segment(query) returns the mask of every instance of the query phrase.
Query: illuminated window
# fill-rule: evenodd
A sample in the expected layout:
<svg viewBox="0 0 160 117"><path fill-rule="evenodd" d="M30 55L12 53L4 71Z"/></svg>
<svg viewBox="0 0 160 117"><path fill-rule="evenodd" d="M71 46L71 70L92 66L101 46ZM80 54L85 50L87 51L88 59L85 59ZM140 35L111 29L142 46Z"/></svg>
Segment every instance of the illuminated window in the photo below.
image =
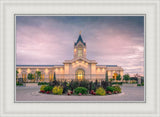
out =
<svg viewBox="0 0 160 117"><path fill-rule="evenodd" d="M44 81L44 74L41 74L40 79L40 81Z"/></svg>
<svg viewBox="0 0 160 117"><path fill-rule="evenodd" d="M26 82L26 78L27 78L25 73L23 73L22 76L24 82Z"/></svg>
<svg viewBox="0 0 160 117"><path fill-rule="evenodd" d="M50 81L53 81L53 74L51 73L50 72L49 77Z"/></svg>
<svg viewBox="0 0 160 117"><path fill-rule="evenodd" d="M82 57L83 51L82 47L79 47L78 50L78 57Z"/></svg>
<svg viewBox="0 0 160 117"><path fill-rule="evenodd" d="M84 71L85 70L80 69L78 71L77 69L76 75L76 79L79 80L83 80L84 78L84 74L85 76Z"/></svg>

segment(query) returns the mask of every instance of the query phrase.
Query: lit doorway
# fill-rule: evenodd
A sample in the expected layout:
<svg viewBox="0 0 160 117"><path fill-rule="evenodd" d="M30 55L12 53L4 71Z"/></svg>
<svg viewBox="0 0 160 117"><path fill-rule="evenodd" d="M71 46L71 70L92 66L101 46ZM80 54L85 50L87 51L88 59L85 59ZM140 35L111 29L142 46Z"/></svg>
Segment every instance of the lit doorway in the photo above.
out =
<svg viewBox="0 0 160 117"><path fill-rule="evenodd" d="M79 80L83 80L84 78L84 76L85 74L83 69L78 69L76 72L76 79Z"/></svg>

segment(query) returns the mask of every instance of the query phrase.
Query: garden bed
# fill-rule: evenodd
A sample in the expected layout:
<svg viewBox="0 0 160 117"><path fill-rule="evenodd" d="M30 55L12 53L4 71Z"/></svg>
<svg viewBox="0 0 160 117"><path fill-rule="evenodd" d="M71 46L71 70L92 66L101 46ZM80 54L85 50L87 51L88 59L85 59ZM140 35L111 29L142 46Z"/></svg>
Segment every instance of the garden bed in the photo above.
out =
<svg viewBox="0 0 160 117"><path fill-rule="evenodd" d="M63 95L56 95L57 96L80 96L75 94L70 95L66 94L61 94ZM44 93L43 94L40 90L39 93L46 95L51 95L56 96L54 95L56 94L51 93L47 94L46 92ZM112 95L122 94L122 92L118 93L114 94L115 93L109 94L104 95L102 96L107 96ZM95 95L91 94L87 94L85 95L80 95L83 96L100 96L102 95Z"/></svg>
<svg viewBox="0 0 160 117"><path fill-rule="evenodd" d="M97 95L102 96L116 94L121 93L121 89L120 87L116 85L117 86L112 86L108 85L108 82L106 81L102 81L101 85L98 84L96 80L93 84L93 82L83 81L78 81L64 82L60 83L60 82L55 81L51 83L48 84L50 85L42 85L40 89L40 93L56 95L69 95L67 96L73 95L84 96L88 96L93 95L93 96Z"/></svg>

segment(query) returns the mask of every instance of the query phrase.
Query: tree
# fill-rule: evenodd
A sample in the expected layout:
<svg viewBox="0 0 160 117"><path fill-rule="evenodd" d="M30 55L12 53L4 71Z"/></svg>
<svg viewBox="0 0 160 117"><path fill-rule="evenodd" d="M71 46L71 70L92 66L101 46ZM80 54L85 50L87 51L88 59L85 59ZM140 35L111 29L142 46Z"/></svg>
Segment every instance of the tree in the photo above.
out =
<svg viewBox="0 0 160 117"><path fill-rule="evenodd" d="M121 75L119 73L116 78L116 80L121 80Z"/></svg>
<svg viewBox="0 0 160 117"><path fill-rule="evenodd" d="M34 79L33 74L29 73L28 75L28 79L31 80L33 80Z"/></svg>
<svg viewBox="0 0 160 117"><path fill-rule="evenodd" d="M37 82L38 82L39 77L40 79L41 73L40 71L36 71L35 74L36 74Z"/></svg>
<svg viewBox="0 0 160 117"><path fill-rule="evenodd" d="M56 75L54 71L54 81L56 81Z"/></svg>
<svg viewBox="0 0 160 117"><path fill-rule="evenodd" d="M125 74L123 77L123 80L127 80L126 81L130 80L130 78L129 74Z"/></svg>
<svg viewBox="0 0 160 117"><path fill-rule="evenodd" d="M18 73L19 73L16 69L16 82L18 82Z"/></svg>
<svg viewBox="0 0 160 117"><path fill-rule="evenodd" d="M109 82L108 81L108 72L106 72L105 81Z"/></svg>
<svg viewBox="0 0 160 117"><path fill-rule="evenodd" d="M18 77L18 73L19 73L16 69L16 77Z"/></svg>

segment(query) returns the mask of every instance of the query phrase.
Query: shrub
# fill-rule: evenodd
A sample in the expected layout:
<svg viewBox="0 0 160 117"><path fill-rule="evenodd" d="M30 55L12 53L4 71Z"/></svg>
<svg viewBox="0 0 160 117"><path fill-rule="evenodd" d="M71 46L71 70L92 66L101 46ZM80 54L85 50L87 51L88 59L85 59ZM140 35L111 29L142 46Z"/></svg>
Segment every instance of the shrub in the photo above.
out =
<svg viewBox="0 0 160 117"><path fill-rule="evenodd" d="M108 88L106 87L109 86L109 82L105 81L103 81L102 80L101 85L104 89Z"/></svg>
<svg viewBox="0 0 160 117"><path fill-rule="evenodd" d="M66 84L68 84L65 80L62 84L63 88L63 93L65 93L69 90L69 86Z"/></svg>
<svg viewBox="0 0 160 117"><path fill-rule="evenodd" d="M112 86L113 84L117 84L122 85L122 82L112 82Z"/></svg>
<svg viewBox="0 0 160 117"><path fill-rule="evenodd" d="M73 81L73 79L70 84L70 87L73 92L73 89L77 89L75 88L79 87L79 81L77 80Z"/></svg>
<svg viewBox="0 0 160 117"><path fill-rule="evenodd" d="M113 86L115 92L116 91L118 92L121 93L121 88L118 86Z"/></svg>
<svg viewBox="0 0 160 117"><path fill-rule="evenodd" d="M125 74L123 77L123 80L127 81L131 79L130 78L129 74Z"/></svg>
<svg viewBox="0 0 160 117"><path fill-rule="evenodd" d="M119 73L116 78L116 80L121 80L121 75Z"/></svg>
<svg viewBox="0 0 160 117"><path fill-rule="evenodd" d="M143 81L141 85L144 86L144 82Z"/></svg>
<svg viewBox="0 0 160 117"><path fill-rule="evenodd" d="M109 87L106 88L106 92L107 91L113 92L114 91L114 87L107 86Z"/></svg>
<svg viewBox="0 0 160 117"><path fill-rule="evenodd" d="M89 83L88 89L89 91L94 90L95 91L96 90L93 82L92 81L90 82Z"/></svg>
<svg viewBox="0 0 160 117"><path fill-rule="evenodd" d="M141 86L141 84L137 84L137 86Z"/></svg>
<svg viewBox="0 0 160 117"><path fill-rule="evenodd" d="M131 80L130 83L132 84L136 84L138 82L135 80Z"/></svg>
<svg viewBox="0 0 160 117"><path fill-rule="evenodd" d="M16 82L16 86L23 86L23 84L18 82L17 84Z"/></svg>
<svg viewBox="0 0 160 117"><path fill-rule="evenodd" d="M106 95L106 90L105 92L104 88L100 87L97 89L96 90L96 95Z"/></svg>
<svg viewBox="0 0 160 117"><path fill-rule="evenodd" d="M44 89L46 86L47 85L42 85L40 89L40 91L44 91Z"/></svg>
<svg viewBox="0 0 160 117"><path fill-rule="evenodd" d="M33 80L34 79L33 74L29 73L28 75L28 79L31 80Z"/></svg>
<svg viewBox="0 0 160 117"><path fill-rule="evenodd" d="M53 87L51 86L47 86L43 89L46 91L52 91Z"/></svg>
<svg viewBox="0 0 160 117"><path fill-rule="evenodd" d="M49 83L45 82L38 82L38 85L49 85Z"/></svg>
<svg viewBox="0 0 160 117"><path fill-rule="evenodd" d="M51 82L50 81L49 86L55 87L53 86L59 86L60 84L60 82L56 80L55 80Z"/></svg>
<svg viewBox="0 0 160 117"><path fill-rule="evenodd" d="M87 94L88 92L88 90L84 87L77 87L74 91L74 93L78 95L79 93L83 94Z"/></svg>
<svg viewBox="0 0 160 117"><path fill-rule="evenodd" d="M63 87L61 86L54 86L54 88L52 90L53 94L55 94L62 95L63 91Z"/></svg>
<svg viewBox="0 0 160 117"><path fill-rule="evenodd" d="M80 87L84 87L88 89L89 87L89 82L86 80L82 80L80 83Z"/></svg>

